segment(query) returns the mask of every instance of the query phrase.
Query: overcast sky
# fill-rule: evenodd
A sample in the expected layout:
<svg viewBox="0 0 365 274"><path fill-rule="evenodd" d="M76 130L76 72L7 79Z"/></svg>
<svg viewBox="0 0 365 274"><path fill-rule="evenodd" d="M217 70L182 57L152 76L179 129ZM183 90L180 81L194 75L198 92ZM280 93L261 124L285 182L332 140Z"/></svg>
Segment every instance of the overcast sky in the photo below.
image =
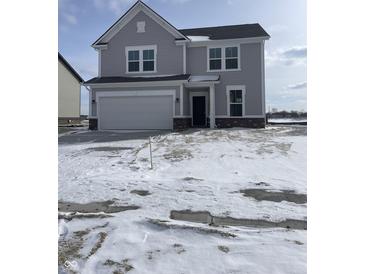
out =
<svg viewBox="0 0 365 274"><path fill-rule="evenodd" d="M266 42L265 52L266 68L266 89L267 107L289 110L306 110L307 91L306 72L306 58L307 54L306 39L306 0L300 0L174 0L145 0L144 2L177 28L187 28L248 23L259 23L271 35L271 39ZM89 46L102 34L136 1L132 0L59 0L59 51L85 80L97 76L97 52ZM88 114L88 94L82 87L82 103L81 110L82 114Z"/></svg>

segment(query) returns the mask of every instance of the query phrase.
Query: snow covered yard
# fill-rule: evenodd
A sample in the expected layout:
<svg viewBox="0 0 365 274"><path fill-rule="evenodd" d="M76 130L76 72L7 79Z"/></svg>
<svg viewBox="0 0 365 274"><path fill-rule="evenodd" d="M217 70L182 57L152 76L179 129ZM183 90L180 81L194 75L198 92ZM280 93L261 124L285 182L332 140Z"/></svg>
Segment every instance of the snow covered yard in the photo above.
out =
<svg viewBox="0 0 365 274"><path fill-rule="evenodd" d="M301 222L306 221L306 203L302 199L306 191L306 126L276 126L263 129L190 130L182 133L171 133L153 137L153 169L150 169L148 140L129 140L104 143L88 143L59 146L59 199L62 205L59 209L59 271L67 273L306 273L306 230L272 226L289 219ZM214 218L212 223L184 221L174 217L170 212L179 210L204 211ZM252 220L251 226L219 225L213 221L215 217L225 220ZM79 205L93 202L104 202L90 205ZM76 211L82 212L77 214L69 213ZM259 225L264 221L265 226ZM79 206L82 210L75 210Z"/></svg>

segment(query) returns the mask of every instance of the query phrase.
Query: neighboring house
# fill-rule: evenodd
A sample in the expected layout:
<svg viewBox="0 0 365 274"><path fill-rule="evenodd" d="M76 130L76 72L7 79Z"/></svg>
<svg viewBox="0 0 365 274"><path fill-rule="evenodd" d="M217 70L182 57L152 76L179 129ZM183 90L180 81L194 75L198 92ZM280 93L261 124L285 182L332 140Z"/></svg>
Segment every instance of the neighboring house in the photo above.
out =
<svg viewBox="0 0 365 274"><path fill-rule="evenodd" d="M84 83L90 92L90 128L103 130L114 129L173 129L177 130L193 127L265 127L265 84L264 41L271 38L259 24L251 24L178 30L141 1L137 1L132 7L97 40L91 46L98 51L99 61L98 76Z"/></svg>
<svg viewBox="0 0 365 274"><path fill-rule="evenodd" d="M64 58L59 52L58 54L58 118L59 124L65 124L79 122L80 120L80 99L81 83L83 83L83 79L81 77L71 66Z"/></svg>

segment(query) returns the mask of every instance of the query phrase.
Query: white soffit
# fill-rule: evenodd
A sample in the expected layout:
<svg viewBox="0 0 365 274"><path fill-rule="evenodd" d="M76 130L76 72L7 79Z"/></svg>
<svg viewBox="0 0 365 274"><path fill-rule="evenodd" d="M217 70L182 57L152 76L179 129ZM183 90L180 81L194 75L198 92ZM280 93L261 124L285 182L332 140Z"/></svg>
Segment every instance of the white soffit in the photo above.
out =
<svg viewBox="0 0 365 274"><path fill-rule="evenodd" d="M201 76L192 76L189 78L189 82L200 82L215 81L219 81L220 76L218 75L203 75Z"/></svg>

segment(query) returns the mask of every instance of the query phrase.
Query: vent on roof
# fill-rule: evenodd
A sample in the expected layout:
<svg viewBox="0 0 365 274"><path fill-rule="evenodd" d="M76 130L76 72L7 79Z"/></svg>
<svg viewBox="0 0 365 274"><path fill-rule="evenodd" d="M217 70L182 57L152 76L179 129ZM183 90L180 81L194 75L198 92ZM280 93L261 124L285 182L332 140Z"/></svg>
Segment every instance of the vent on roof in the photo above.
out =
<svg viewBox="0 0 365 274"><path fill-rule="evenodd" d="M145 31L145 21L141 21L137 22L137 33L144 33Z"/></svg>

